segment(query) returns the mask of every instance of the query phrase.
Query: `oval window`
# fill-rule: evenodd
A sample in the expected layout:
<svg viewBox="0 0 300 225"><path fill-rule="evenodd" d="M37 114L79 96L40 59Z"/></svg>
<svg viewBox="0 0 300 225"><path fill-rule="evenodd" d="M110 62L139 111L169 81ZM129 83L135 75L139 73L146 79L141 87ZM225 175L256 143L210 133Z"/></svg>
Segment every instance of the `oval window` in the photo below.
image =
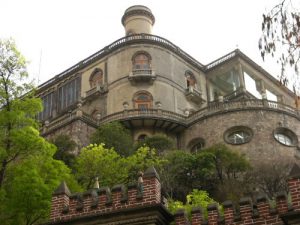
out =
<svg viewBox="0 0 300 225"><path fill-rule="evenodd" d="M224 137L225 141L230 144L236 144L234 145L243 144L248 142L252 139L253 133L251 129L247 127L241 126L236 126L238 127L233 127L229 129L225 132Z"/></svg>
<svg viewBox="0 0 300 225"><path fill-rule="evenodd" d="M274 138L280 143L287 146L296 146L298 142L298 140L296 134L292 131L286 128L279 127L281 128L277 128L274 132Z"/></svg>

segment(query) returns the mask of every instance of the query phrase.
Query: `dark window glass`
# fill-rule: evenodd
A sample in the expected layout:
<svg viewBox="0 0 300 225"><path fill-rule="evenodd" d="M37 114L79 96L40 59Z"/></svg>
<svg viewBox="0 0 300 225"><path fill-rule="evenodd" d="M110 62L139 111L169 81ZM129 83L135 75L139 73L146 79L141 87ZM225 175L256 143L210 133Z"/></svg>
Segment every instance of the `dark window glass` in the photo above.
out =
<svg viewBox="0 0 300 225"><path fill-rule="evenodd" d="M40 114L39 112L38 119L41 120L45 120L51 117L52 116L52 112L54 108L54 93L52 92L42 97L43 110Z"/></svg>
<svg viewBox="0 0 300 225"><path fill-rule="evenodd" d="M59 109L60 111L63 110L71 105L75 103L79 100L80 94L80 78L75 78L77 79L72 80L60 87L58 91L59 95Z"/></svg>

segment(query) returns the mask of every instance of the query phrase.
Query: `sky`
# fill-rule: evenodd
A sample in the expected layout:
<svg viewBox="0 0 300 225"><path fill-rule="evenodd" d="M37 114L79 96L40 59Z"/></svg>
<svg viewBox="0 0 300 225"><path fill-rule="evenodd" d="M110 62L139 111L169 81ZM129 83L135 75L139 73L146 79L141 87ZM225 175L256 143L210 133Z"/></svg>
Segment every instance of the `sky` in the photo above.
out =
<svg viewBox="0 0 300 225"><path fill-rule="evenodd" d="M144 5L150 8L156 19L153 29L153 34L166 38L203 64L207 64L224 55L238 48L249 57L269 72L275 76L280 73L279 67L271 57L264 62L261 58L258 48L258 41L261 35L262 14L266 12L276 4L278 0L182 0L175 1L163 0L25 0L0 0L0 38L13 38L21 52L29 62L28 69L31 78L35 79L36 83L40 84L60 73L125 35L124 29L121 23L121 19L125 10L132 5Z"/></svg>

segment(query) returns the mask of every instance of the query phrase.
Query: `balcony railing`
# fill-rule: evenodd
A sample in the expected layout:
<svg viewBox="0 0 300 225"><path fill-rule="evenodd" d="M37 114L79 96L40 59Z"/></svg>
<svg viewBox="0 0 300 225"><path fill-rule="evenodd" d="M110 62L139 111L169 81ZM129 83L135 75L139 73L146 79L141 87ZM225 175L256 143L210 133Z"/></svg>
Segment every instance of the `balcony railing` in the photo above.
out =
<svg viewBox="0 0 300 225"><path fill-rule="evenodd" d="M202 95L202 93L198 90L191 86L186 89L185 95L187 99L192 101L196 103L200 103L200 104L204 102L205 102L205 100Z"/></svg>
<svg viewBox="0 0 300 225"><path fill-rule="evenodd" d="M119 112L111 114L102 118L100 122L100 124L106 123L117 120L125 120L137 118L144 118L163 119L169 120L171 121L175 121L179 123L185 124L186 116L176 113L169 111L157 109L152 109L142 110L136 109L132 109L130 110L126 110Z"/></svg>
<svg viewBox="0 0 300 225"><path fill-rule="evenodd" d="M265 100L255 99L244 99L242 100L233 101L221 102L215 102L209 103L207 107L199 110L194 113L187 118L187 124L193 123L197 120L214 114L219 113L226 111L250 110L253 109L276 110L287 113L300 119L300 111L292 107L278 102Z"/></svg>
<svg viewBox="0 0 300 225"><path fill-rule="evenodd" d="M65 114L51 121L43 126L42 133L46 133L64 126L69 123L75 120L79 119L95 127L99 126L99 125L114 121L121 121L141 119L146 119L163 120L168 121L179 124L182 126L187 127L190 125L203 118L224 112L232 111L255 110L265 110L278 111L286 113L299 119L300 121L300 111L294 108L284 104L272 101L256 99L245 99L237 101L220 102L216 102L208 103L207 107L203 108L188 116L185 116L181 114L165 110L157 109L138 110L138 109L125 110L108 115L97 120L91 116L79 110L75 110L67 114Z"/></svg>
<svg viewBox="0 0 300 225"><path fill-rule="evenodd" d="M156 78L155 72L153 70L149 69L135 69L129 74L128 78L132 83L141 82L146 82L153 83Z"/></svg>
<svg viewBox="0 0 300 225"><path fill-rule="evenodd" d="M87 91L86 92L85 97L87 98L93 96L97 94L102 94L107 92L108 90L108 89L107 85L98 85L96 86L91 89Z"/></svg>

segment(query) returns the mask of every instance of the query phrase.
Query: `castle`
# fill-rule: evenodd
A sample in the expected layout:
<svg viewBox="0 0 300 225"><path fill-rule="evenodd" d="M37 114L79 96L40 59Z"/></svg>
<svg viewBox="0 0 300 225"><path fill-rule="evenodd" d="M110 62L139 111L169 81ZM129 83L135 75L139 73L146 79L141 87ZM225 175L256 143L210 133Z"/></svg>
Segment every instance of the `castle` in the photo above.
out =
<svg viewBox="0 0 300 225"><path fill-rule="evenodd" d="M39 119L42 123L42 135L48 138L61 134L68 134L77 144L79 149L88 144L90 135L101 125L113 121L118 121L131 130L133 139L138 141L157 133L163 133L174 139L179 149L195 152L218 143L225 143L232 148L246 154L249 159L253 161L283 159L287 162L297 160L299 153L300 121L299 101L293 93L239 50L237 49L206 65L202 64L167 39L152 34L152 28L155 22L155 17L149 8L139 5L128 7L122 18L122 22L126 35L39 86L37 95L42 98L44 106L43 112L39 114Z"/></svg>

